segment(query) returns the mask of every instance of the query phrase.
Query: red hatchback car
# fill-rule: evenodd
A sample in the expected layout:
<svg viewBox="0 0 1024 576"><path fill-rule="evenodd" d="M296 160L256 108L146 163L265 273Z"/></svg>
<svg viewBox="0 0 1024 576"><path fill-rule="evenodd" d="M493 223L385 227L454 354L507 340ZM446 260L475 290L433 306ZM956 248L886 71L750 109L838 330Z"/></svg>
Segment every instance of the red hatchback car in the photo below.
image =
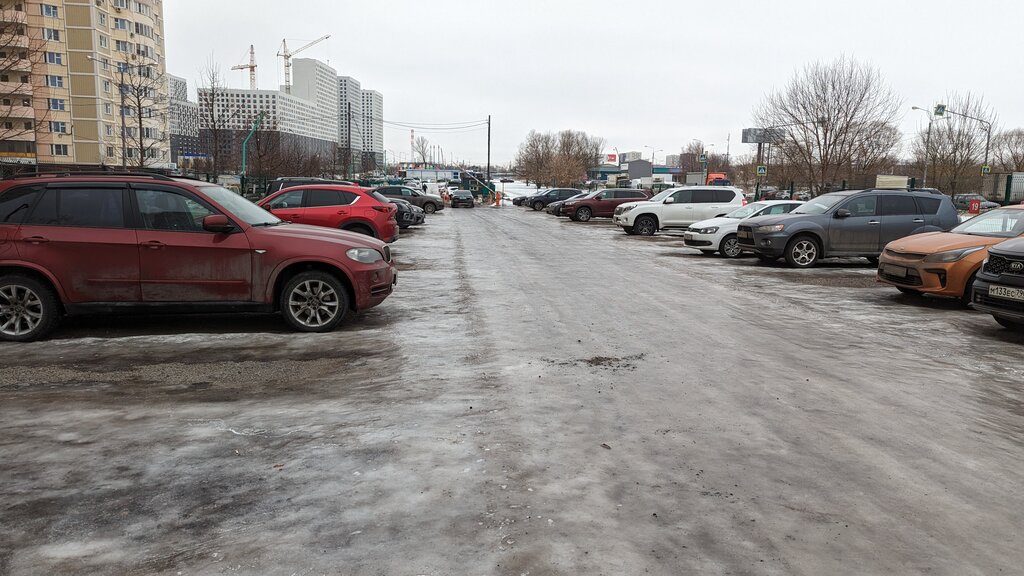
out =
<svg viewBox="0 0 1024 576"><path fill-rule="evenodd" d="M54 328L63 314L106 313L141 309L147 312L279 312L297 331L324 332L335 328L349 311L378 306L392 291L397 277L387 244L361 234L285 222L227 189L211 183L146 174L109 176L53 175L0 181L0 340L27 341L41 338Z"/></svg>
<svg viewBox="0 0 1024 576"><path fill-rule="evenodd" d="M396 220L397 208L387 197L372 189L354 186L318 184L285 188L259 201L258 205L268 210L278 217L291 222L341 229L372 236L389 243L399 239L399 226Z"/></svg>

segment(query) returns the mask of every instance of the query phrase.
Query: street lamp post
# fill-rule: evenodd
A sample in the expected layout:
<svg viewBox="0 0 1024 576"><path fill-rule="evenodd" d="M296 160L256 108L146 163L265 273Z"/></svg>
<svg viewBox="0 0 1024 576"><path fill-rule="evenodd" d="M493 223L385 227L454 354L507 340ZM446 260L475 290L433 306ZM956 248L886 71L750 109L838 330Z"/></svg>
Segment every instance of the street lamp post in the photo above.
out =
<svg viewBox="0 0 1024 576"><path fill-rule="evenodd" d="M927 183L930 155L930 142L932 129L932 125L934 120L934 116L931 111L913 105L912 110L920 111L926 113L929 118L928 126L926 135L925 152L925 162L922 187L927 187Z"/></svg>
<svg viewBox="0 0 1024 576"><path fill-rule="evenodd" d="M986 126L986 141L984 161L983 165L988 166L991 136L992 123L990 121L953 111L946 108L944 113L952 114L976 121Z"/></svg>

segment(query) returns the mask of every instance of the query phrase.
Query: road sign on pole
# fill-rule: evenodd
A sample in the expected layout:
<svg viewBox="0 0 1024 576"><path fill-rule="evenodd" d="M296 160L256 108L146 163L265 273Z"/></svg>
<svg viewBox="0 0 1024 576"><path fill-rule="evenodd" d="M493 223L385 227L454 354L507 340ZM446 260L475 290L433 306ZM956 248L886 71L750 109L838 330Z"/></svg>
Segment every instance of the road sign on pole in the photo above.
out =
<svg viewBox="0 0 1024 576"><path fill-rule="evenodd" d="M946 104L937 104L934 109L934 117L944 117L946 110Z"/></svg>
<svg viewBox="0 0 1024 576"><path fill-rule="evenodd" d="M991 173L991 167L988 165L983 165L981 168L981 174L983 175L987 175Z"/></svg>
<svg viewBox="0 0 1024 576"><path fill-rule="evenodd" d="M767 174L767 166L763 165L758 165L756 171L757 169L757 176L766 176Z"/></svg>
<svg viewBox="0 0 1024 576"><path fill-rule="evenodd" d="M707 161L707 157L706 153L703 153L699 155L699 162L702 163L706 163Z"/></svg>

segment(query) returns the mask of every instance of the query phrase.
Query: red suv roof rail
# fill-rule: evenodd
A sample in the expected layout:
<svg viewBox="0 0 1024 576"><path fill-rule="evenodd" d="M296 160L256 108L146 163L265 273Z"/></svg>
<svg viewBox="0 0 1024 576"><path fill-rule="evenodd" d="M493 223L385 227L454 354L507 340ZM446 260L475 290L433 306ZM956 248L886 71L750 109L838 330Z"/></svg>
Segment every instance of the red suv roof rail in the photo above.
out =
<svg viewBox="0 0 1024 576"><path fill-rule="evenodd" d="M70 177L91 176L114 177L146 177L158 180L173 181L173 179L162 174L147 172L95 171L85 171L81 172L54 172L50 173L44 172L28 174L20 174L9 177L8 180L50 177L65 178Z"/></svg>

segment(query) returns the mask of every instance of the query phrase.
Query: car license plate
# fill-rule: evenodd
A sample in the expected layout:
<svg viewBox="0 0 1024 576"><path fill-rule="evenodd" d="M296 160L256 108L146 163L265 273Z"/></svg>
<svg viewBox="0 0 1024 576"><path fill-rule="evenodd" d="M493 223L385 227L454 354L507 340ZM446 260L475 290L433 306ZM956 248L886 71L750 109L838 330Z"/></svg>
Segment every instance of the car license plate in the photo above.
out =
<svg viewBox="0 0 1024 576"><path fill-rule="evenodd" d="M752 233L747 231L739 231L738 234L738 238L750 238L752 237Z"/></svg>
<svg viewBox="0 0 1024 576"><path fill-rule="evenodd" d="M908 270L906 267L884 264L882 269L885 274L901 278L905 278L908 274Z"/></svg>
<svg viewBox="0 0 1024 576"><path fill-rule="evenodd" d="M1024 301L1024 288L1018 288L995 285L991 285L989 291L989 295L991 296L1018 301Z"/></svg>
<svg viewBox="0 0 1024 576"><path fill-rule="evenodd" d="M694 237L695 236L691 233L684 233L683 237L685 241L686 240L692 240Z"/></svg>

